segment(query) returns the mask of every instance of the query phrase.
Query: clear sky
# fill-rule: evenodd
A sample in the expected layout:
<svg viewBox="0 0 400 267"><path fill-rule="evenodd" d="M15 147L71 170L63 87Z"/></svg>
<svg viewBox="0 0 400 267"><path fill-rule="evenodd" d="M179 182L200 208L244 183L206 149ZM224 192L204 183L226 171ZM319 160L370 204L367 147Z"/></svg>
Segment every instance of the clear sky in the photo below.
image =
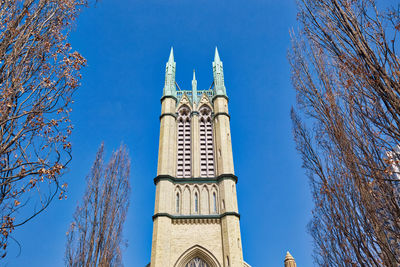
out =
<svg viewBox="0 0 400 267"><path fill-rule="evenodd" d="M75 95L72 118L75 129L72 137L73 149L73 160L64 178L69 184L68 200L54 201L48 210L15 232L14 237L22 244L21 251L12 242L8 257L2 262L10 266L52 267L63 266L66 236L77 202L81 200L85 185L85 178L93 162L98 147L103 140L109 155L122 141L128 146L132 160L131 181L132 189L131 204L124 232L128 245L123 254L125 266L145 266L150 260L155 187L152 180L156 175L159 130L160 100L164 81L165 64L169 56L170 46L174 47L177 70L176 79L181 89L191 89L192 69L196 69L199 90L208 89L212 81L212 62L216 45L224 65L225 79L231 116L231 128L235 168L239 181L237 185L244 258L253 267L274 267L283 266L283 259L288 249L294 256L299 267L312 267L312 241L305 228L310 218L312 206L308 183L293 141L289 112L296 99L290 80L290 69L286 57L290 44L289 29L297 28L295 0L221 0L217 1L159 0L134 1L130 0L102 0L94 7L87 9L82 13L70 38L73 48L79 51L88 61L88 66L83 73L82 85Z"/></svg>

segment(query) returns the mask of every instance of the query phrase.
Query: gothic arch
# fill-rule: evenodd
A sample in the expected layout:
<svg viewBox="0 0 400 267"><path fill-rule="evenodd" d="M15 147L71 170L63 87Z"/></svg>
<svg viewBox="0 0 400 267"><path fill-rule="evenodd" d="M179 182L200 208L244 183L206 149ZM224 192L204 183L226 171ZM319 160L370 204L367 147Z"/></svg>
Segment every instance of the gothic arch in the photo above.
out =
<svg viewBox="0 0 400 267"><path fill-rule="evenodd" d="M206 185L204 185L201 190L201 194L200 200L201 198L200 207L200 213L203 214L210 214L210 210L209 191Z"/></svg>
<svg viewBox="0 0 400 267"><path fill-rule="evenodd" d="M218 261L214 255L209 251L203 247L198 245L195 245L184 252L178 259L174 266L175 267L183 267L193 259L197 257L201 258L202 260L206 262L209 267L221 267L220 263Z"/></svg>
<svg viewBox="0 0 400 267"><path fill-rule="evenodd" d="M206 93L203 93L198 104L198 107L200 107L196 110L200 110L203 106L207 106L212 110L213 110L210 100Z"/></svg>
<svg viewBox="0 0 400 267"><path fill-rule="evenodd" d="M214 185L213 185L211 190L211 194L210 207L211 214L217 214L219 210L219 203L218 198L219 200L218 190L216 186Z"/></svg>
<svg viewBox="0 0 400 267"><path fill-rule="evenodd" d="M172 200L173 200L172 207L173 207L176 214L181 214L183 209L182 205L183 193L181 188L178 184L175 188L174 193Z"/></svg>
<svg viewBox="0 0 400 267"><path fill-rule="evenodd" d="M190 214L191 206L191 191L189 187L190 186L185 186L184 191L183 189L182 204L181 214L188 215Z"/></svg>
<svg viewBox="0 0 400 267"><path fill-rule="evenodd" d="M186 93L183 93L183 94L177 105L177 109L179 109L183 106L185 106L189 108L191 112L192 109L191 104L191 100L190 102L189 98Z"/></svg>
<svg viewBox="0 0 400 267"><path fill-rule="evenodd" d="M192 191L192 201L193 205L192 206L192 210L191 214L199 214L200 212L201 198L199 186L195 185Z"/></svg>

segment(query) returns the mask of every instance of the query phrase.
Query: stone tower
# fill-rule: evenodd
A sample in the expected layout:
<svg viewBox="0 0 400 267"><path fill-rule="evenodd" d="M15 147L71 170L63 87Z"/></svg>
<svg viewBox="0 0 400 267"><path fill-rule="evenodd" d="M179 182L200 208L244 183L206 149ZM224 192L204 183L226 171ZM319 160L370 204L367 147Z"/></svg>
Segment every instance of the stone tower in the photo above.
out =
<svg viewBox="0 0 400 267"><path fill-rule="evenodd" d="M228 109L228 99L225 88L222 62L216 49L213 65L213 83L209 90L198 90L195 74L193 72L192 90L177 90L175 79L176 66L172 49L166 67L165 83L161 100L160 133L157 177L153 180L156 186L155 210L153 218L153 229L151 259L150 267L237 267L250 266L243 261L242 247L236 189L237 178L234 173L230 126L230 117Z"/></svg>

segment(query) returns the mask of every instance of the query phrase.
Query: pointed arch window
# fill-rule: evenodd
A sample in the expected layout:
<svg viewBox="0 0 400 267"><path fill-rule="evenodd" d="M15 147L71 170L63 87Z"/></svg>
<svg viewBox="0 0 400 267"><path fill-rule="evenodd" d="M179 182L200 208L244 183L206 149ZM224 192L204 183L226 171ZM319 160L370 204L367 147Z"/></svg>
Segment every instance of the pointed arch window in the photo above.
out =
<svg viewBox="0 0 400 267"><path fill-rule="evenodd" d="M194 196L194 212L197 213L198 213L198 196L197 191Z"/></svg>
<svg viewBox="0 0 400 267"><path fill-rule="evenodd" d="M212 121L211 114L211 109L205 105L200 108L199 112L200 116L199 126L200 130L200 173L202 177L211 177L215 176L214 160L213 137Z"/></svg>
<svg viewBox="0 0 400 267"><path fill-rule="evenodd" d="M178 119L177 150L177 178L186 178L191 177L191 137L190 114L190 109L186 106L182 106L178 111Z"/></svg>
<svg viewBox="0 0 400 267"><path fill-rule="evenodd" d="M178 192L176 195L176 213L180 213L180 196Z"/></svg>
<svg viewBox="0 0 400 267"><path fill-rule="evenodd" d="M204 262L201 258L197 257L193 259L184 266L187 267L209 267L209 266L205 261Z"/></svg>
<svg viewBox="0 0 400 267"><path fill-rule="evenodd" d="M216 194L214 191L213 196L213 212L216 213L217 213L217 201Z"/></svg>

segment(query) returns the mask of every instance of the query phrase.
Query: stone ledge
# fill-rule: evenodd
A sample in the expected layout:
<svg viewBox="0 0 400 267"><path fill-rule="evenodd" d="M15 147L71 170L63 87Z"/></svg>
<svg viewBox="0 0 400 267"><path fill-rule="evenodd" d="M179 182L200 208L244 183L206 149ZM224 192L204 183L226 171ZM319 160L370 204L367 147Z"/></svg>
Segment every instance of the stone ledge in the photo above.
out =
<svg viewBox="0 0 400 267"><path fill-rule="evenodd" d="M219 220L227 216L234 216L240 219L240 214L236 212L226 212L221 214L205 215L172 215L168 213L157 213L152 216L153 222L156 218L161 217L167 217L173 220L173 221L182 220L182 221L187 220Z"/></svg>
<svg viewBox="0 0 400 267"><path fill-rule="evenodd" d="M216 177L208 177L188 178L178 178L168 175L158 175L158 176L154 178L154 184L157 185L157 183L161 180L167 180L171 182L176 184L183 183L195 183L193 184L200 183L219 183L224 180L232 180L237 184L238 180L237 176L236 176L232 174L223 174Z"/></svg>
<svg viewBox="0 0 400 267"><path fill-rule="evenodd" d="M172 113L164 113L162 114L161 114L159 118L160 120L165 116L171 116L175 118L176 119L177 118L176 114Z"/></svg>

